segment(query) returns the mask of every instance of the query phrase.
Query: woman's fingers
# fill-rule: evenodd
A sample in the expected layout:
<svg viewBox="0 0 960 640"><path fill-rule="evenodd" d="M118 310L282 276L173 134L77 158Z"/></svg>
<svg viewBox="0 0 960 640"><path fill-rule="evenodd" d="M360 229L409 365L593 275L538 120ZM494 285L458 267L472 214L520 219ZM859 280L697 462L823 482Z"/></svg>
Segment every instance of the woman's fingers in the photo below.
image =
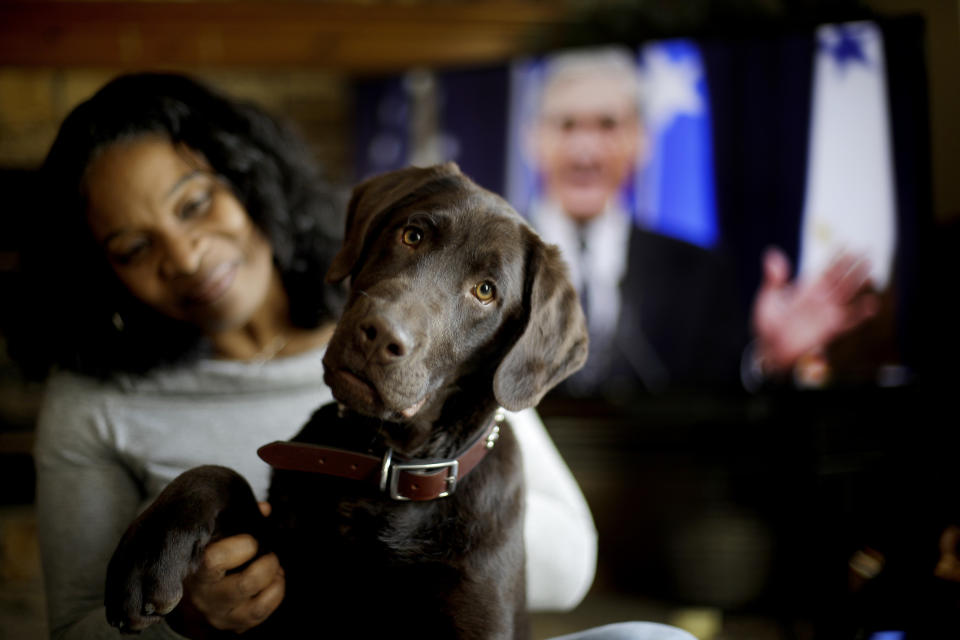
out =
<svg viewBox="0 0 960 640"><path fill-rule="evenodd" d="M263 501L257 503L261 513L264 517L268 517L272 511L272 507L269 502Z"/></svg>
<svg viewBox="0 0 960 640"><path fill-rule="evenodd" d="M191 586L190 595L196 609L202 613L209 625L217 629L241 632L259 624L278 607L285 594L285 577L276 554L271 553L258 558L241 571L224 575L214 580L209 579L219 570L219 566L210 569L206 574L207 582L196 579ZM238 553L233 559L243 556Z"/></svg>
<svg viewBox="0 0 960 640"><path fill-rule="evenodd" d="M238 567L251 560L257 553L258 543L251 535L243 534L222 539L210 544L205 551L201 562L193 577L199 583L214 583L222 580L227 572Z"/></svg>
<svg viewBox="0 0 960 640"><path fill-rule="evenodd" d="M233 611L238 619L238 623L241 628L237 631L244 631L260 624L278 608L285 595L285 577L281 569L272 578L268 585L259 592L244 605Z"/></svg>
<svg viewBox="0 0 960 640"><path fill-rule="evenodd" d="M209 593L211 602L216 604L208 617L212 625L218 628L238 632L243 632L259 624L277 608L282 600L285 592L285 577L275 554L268 554L258 559L241 572L228 575Z"/></svg>
<svg viewBox="0 0 960 640"><path fill-rule="evenodd" d="M224 592L232 591L238 599L249 599L263 591L274 579L281 570L276 554L271 553L259 558L240 573L232 574L224 578Z"/></svg>

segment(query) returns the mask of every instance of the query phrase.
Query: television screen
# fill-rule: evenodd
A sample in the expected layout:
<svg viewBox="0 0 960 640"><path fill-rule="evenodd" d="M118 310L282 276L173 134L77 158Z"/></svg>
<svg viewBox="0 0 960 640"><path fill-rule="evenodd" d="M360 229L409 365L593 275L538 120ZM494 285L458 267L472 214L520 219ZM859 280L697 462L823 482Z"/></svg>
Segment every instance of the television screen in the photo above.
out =
<svg viewBox="0 0 960 640"><path fill-rule="evenodd" d="M385 77L365 78L356 83L357 179L409 164L424 165L453 160L476 182L504 196L548 241L561 247L582 300L591 332L591 355L585 368L564 384L563 392L578 396L628 397L638 390L753 388L784 383L802 387L901 386L915 379L913 327L917 228L930 215L924 201L926 109L920 29L908 21L859 21L735 37L708 36L553 51L495 66L448 69L417 69Z"/></svg>

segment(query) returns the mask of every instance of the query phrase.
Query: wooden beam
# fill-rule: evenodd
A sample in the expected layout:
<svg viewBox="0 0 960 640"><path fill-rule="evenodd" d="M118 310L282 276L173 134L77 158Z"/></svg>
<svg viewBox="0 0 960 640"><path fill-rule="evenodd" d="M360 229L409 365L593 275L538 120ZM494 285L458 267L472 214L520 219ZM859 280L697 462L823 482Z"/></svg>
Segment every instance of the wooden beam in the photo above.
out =
<svg viewBox="0 0 960 640"><path fill-rule="evenodd" d="M36 2L17 0L0 3L0 65L63 67L155 68L159 67L316 68L350 71L388 71L416 65L475 63L503 60L529 49L536 29L565 23L563 5L541 2L486 2L463 4L335 4L316 2Z"/></svg>

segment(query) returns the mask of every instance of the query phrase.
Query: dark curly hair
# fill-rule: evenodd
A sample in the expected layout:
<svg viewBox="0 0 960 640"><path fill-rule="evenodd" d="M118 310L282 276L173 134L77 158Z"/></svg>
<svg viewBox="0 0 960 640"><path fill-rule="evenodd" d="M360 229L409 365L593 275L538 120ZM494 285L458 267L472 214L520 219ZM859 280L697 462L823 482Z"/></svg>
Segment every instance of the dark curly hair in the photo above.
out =
<svg viewBox="0 0 960 640"><path fill-rule="evenodd" d="M324 284L324 274L336 249L341 231L339 198L323 180L303 140L286 126L254 106L224 97L188 77L172 74L146 73L119 76L77 107L66 117L39 173L39 201L26 226L25 245L22 249L19 317L8 331L9 353L30 375L44 374L52 365L100 377L116 373L143 373L159 365L182 361L201 354L204 342L196 327L164 317L131 295L114 274L102 249L96 245L86 222L85 174L91 161L108 145L146 135L160 135L201 153L216 174L230 186L256 226L266 234L290 299L292 323L302 327L314 327L335 316L340 292ZM115 326L117 313L122 320L122 331Z"/></svg>

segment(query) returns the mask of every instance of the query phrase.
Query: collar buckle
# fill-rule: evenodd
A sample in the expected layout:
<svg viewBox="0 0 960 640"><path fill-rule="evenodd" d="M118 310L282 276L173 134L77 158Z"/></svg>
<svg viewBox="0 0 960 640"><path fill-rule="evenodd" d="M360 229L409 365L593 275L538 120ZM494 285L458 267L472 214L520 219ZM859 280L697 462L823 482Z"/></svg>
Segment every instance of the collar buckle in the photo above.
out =
<svg viewBox="0 0 960 640"><path fill-rule="evenodd" d="M399 501L408 501L412 498L402 494L400 490L400 482L401 474L405 473L415 476L435 475L426 472L437 470L447 469L447 474L445 478L446 490L435 495L438 498L446 497L454 492L458 478L459 466L459 460L448 460L432 463L392 463L392 451L388 450L384 456L380 482L381 489L386 489L391 499Z"/></svg>

